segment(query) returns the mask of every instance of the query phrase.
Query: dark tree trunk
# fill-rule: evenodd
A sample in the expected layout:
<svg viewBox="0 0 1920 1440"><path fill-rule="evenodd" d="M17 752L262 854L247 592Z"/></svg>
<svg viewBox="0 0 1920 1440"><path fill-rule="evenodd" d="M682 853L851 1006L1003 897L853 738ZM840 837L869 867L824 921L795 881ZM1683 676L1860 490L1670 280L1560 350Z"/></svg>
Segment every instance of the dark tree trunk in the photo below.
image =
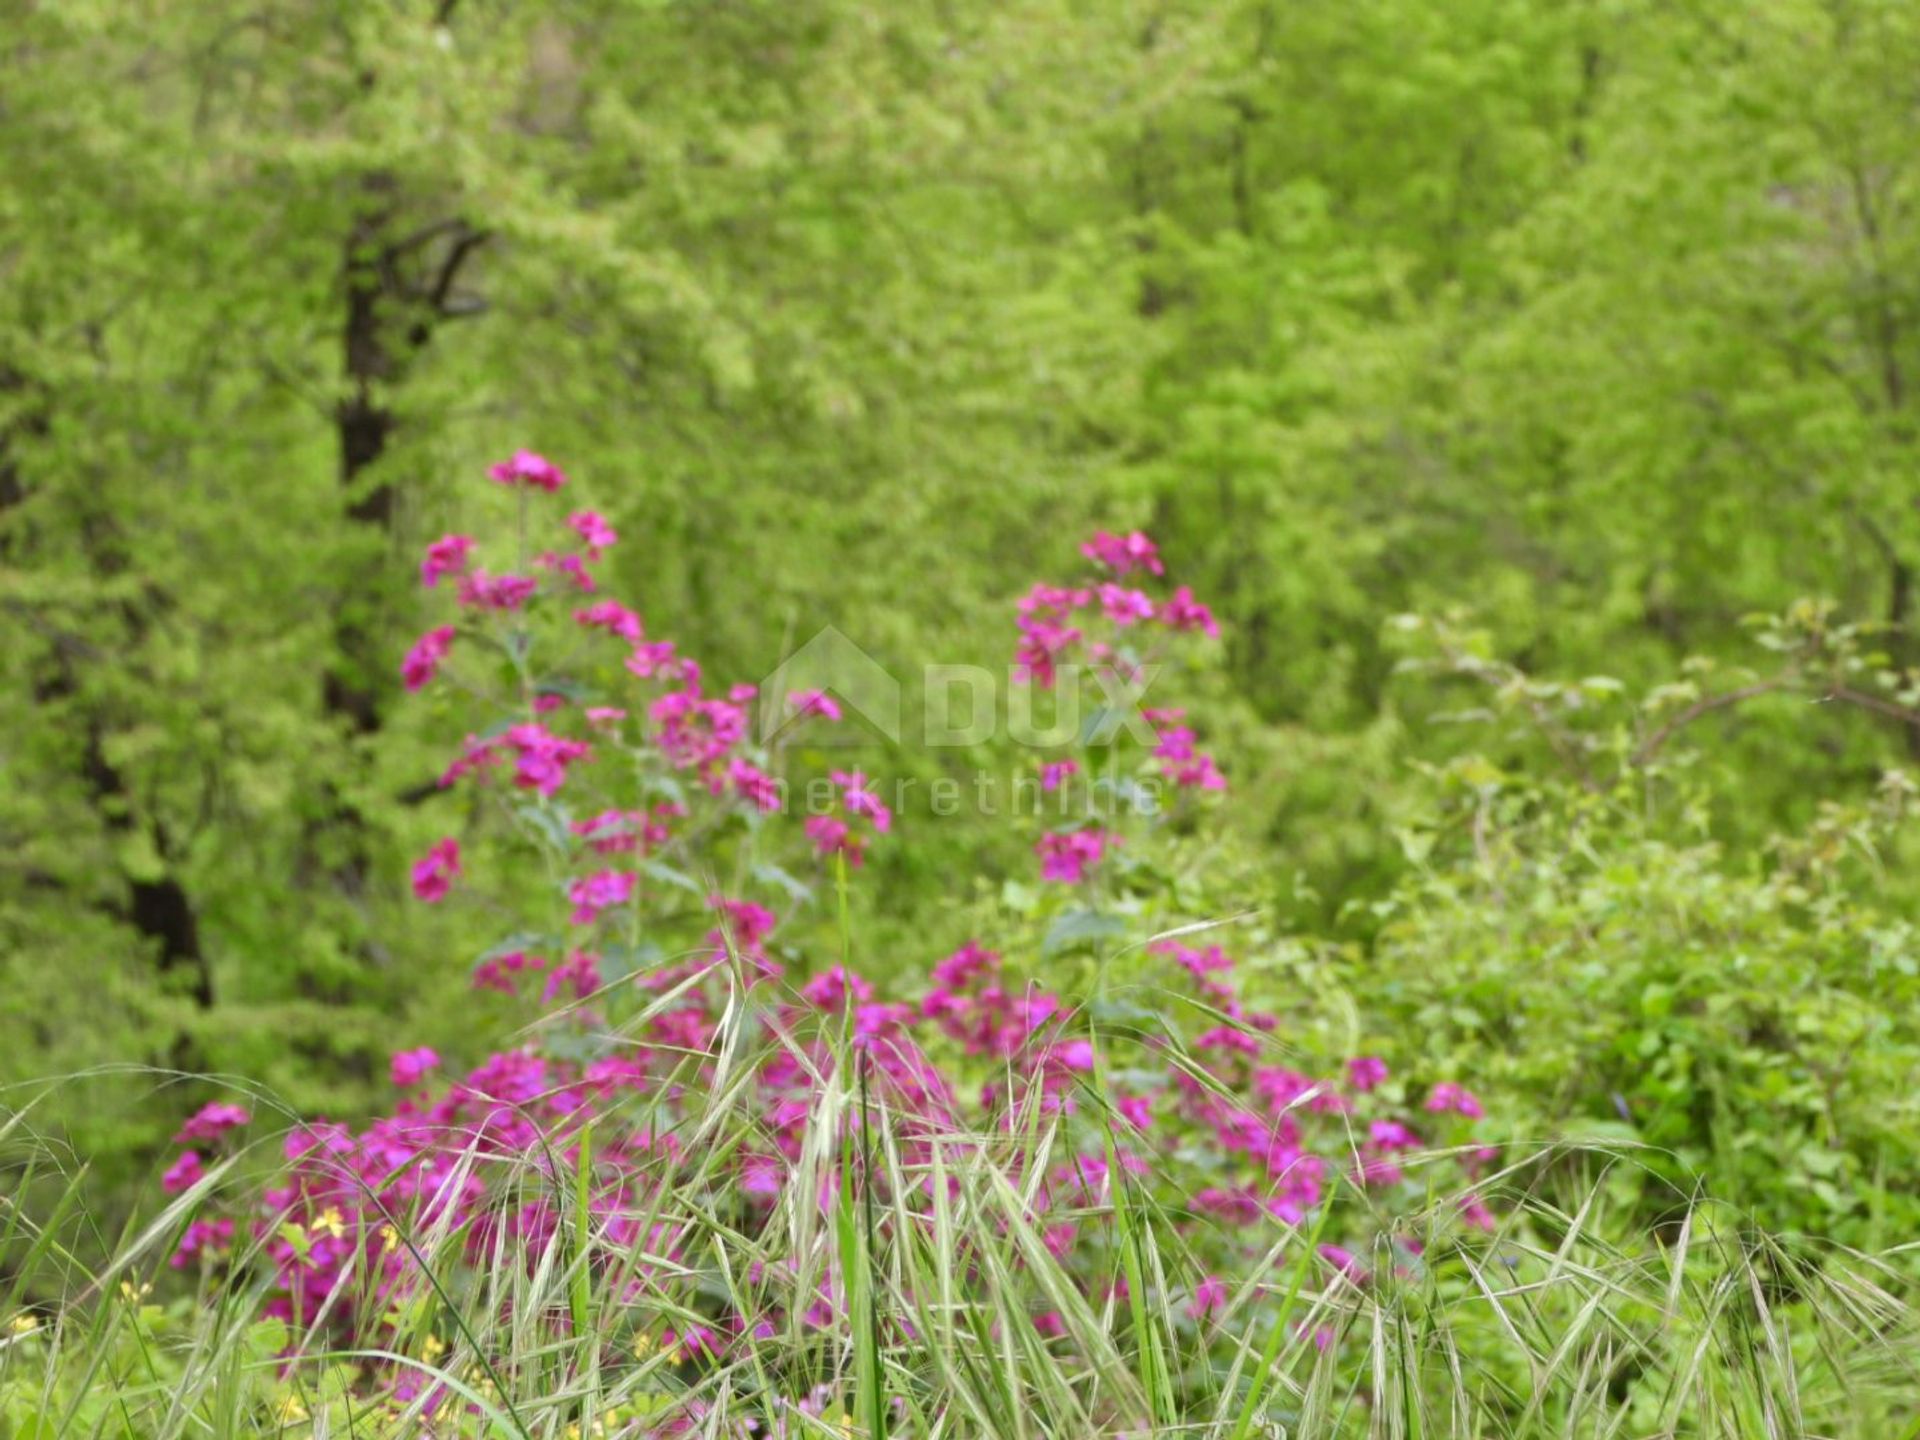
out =
<svg viewBox="0 0 1920 1440"><path fill-rule="evenodd" d="M385 541L394 532L399 502L393 479L380 471L400 425L391 396L415 356L431 342L443 321L477 311L477 303L456 297L454 287L463 266L488 237L458 217L428 224L411 234L399 234L402 203L393 176L376 172L361 180L358 212L345 238L342 259L342 374L344 395L335 412L339 483L350 528L381 540L376 568L344 577L336 620L334 653L321 690L325 714L351 739L364 741L382 728L382 696L389 690L388 657L382 654L381 597L385 590ZM355 899L368 893L371 862L365 818L335 784L326 784L323 809L336 853L327 870L339 892Z"/></svg>

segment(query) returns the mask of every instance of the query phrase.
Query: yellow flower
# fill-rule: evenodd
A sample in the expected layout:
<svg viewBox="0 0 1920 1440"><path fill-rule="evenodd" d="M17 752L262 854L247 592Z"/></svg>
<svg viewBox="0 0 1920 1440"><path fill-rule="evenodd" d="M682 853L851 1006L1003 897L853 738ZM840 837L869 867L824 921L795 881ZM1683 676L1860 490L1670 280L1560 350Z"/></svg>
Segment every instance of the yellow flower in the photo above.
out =
<svg viewBox="0 0 1920 1440"><path fill-rule="evenodd" d="M302 1422L309 1418L308 1411L297 1395L287 1395L280 1403L276 1412L276 1419L282 1424Z"/></svg>
<svg viewBox="0 0 1920 1440"><path fill-rule="evenodd" d="M424 1339L422 1343L422 1351L427 1360L432 1361L445 1352L447 1345L436 1336L429 1334Z"/></svg>
<svg viewBox="0 0 1920 1440"><path fill-rule="evenodd" d="M337 1239L342 1238L345 1233L344 1217L338 1208L329 1206L313 1221L311 1228L313 1233Z"/></svg>
<svg viewBox="0 0 1920 1440"><path fill-rule="evenodd" d="M381 1249L383 1254L389 1254L399 1247L400 1237L392 1225L383 1223L378 1229L381 1242Z"/></svg>
<svg viewBox="0 0 1920 1440"><path fill-rule="evenodd" d="M29 1312L21 1312L8 1323L9 1333L17 1337L31 1334L39 1328L40 1322L38 1317Z"/></svg>
<svg viewBox="0 0 1920 1440"><path fill-rule="evenodd" d="M145 1299L151 1293L153 1286L149 1283L135 1287L130 1281L122 1281L119 1287L119 1292L123 1300L130 1304L136 1304Z"/></svg>
<svg viewBox="0 0 1920 1440"><path fill-rule="evenodd" d="M632 1344L632 1348L636 1359L644 1360L657 1348L657 1343L651 1335L643 1332L635 1335Z"/></svg>

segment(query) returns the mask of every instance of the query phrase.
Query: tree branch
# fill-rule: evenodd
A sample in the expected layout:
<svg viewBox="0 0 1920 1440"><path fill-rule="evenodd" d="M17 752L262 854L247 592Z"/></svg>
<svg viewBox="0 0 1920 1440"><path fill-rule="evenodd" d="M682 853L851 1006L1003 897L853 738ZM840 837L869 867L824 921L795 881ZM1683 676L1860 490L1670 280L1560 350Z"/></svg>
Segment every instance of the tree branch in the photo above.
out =
<svg viewBox="0 0 1920 1440"><path fill-rule="evenodd" d="M1630 757L1629 764L1639 769L1649 763L1676 733L1708 714L1743 703L1750 699L1790 688L1794 677L1783 675L1733 690L1703 697L1682 709L1645 739Z"/></svg>

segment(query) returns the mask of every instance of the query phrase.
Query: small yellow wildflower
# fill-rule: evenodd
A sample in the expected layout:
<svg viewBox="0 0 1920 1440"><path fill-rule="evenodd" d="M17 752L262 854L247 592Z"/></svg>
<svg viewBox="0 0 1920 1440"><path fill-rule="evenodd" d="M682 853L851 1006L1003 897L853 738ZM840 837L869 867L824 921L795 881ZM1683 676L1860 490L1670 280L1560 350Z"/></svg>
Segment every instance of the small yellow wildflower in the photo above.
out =
<svg viewBox="0 0 1920 1440"><path fill-rule="evenodd" d="M467 1383L484 1399L490 1402L498 1400L498 1389L493 1379L483 1366L475 1365L470 1367L466 1375Z"/></svg>
<svg viewBox="0 0 1920 1440"><path fill-rule="evenodd" d="M383 1223L378 1229L382 1254L389 1254L399 1247L400 1237L392 1225Z"/></svg>
<svg viewBox="0 0 1920 1440"><path fill-rule="evenodd" d="M8 1323L8 1332L17 1337L28 1335L37 1330L40 1324L38 1317L29 1312L21 1312Z"/></svg>
<svg viewBox="0 0 1920 1440"><path fill-rule="evenodd" d="M136 1287L131 1281L122 1281L119 1287L119 1292L123 1300L130 1304L137 1304L151 1294L153 1286L149 1283Z"/></svg>
<svg viewBox="0 0 1920 1440"><path fill-rule="evenodd" d="M430 1362L446 1351L447 1347L445 1343L436 1336L429 1334L424 1339L422 1343L423 1356Z"/></svg>
<svg viewBox="0 0 1920 1440"><path fill-rule="evenodd" d="M336 1239L343 1238L345 1234L345 1224L343 1215L337 1207L328 1206L313 1222L311 1228L313 1233Z"/></svg>
<svg viewBox="0 0 1920 1440"><path fill-rule="evenodd" d="M644 1361L657 1347L657 1341L649 1334L643 1332L635 1335L632 1344L632 1349L636 1359Z"/></svg>
<svg viewBox="0 0 1920 1440"><path fill-rule="evenodd" d="M309 1414L304 1404L297 1395L288 1395L282 1400L277 1408L275 1418L282 1424L298 1423L309 1419Z"/></svg>

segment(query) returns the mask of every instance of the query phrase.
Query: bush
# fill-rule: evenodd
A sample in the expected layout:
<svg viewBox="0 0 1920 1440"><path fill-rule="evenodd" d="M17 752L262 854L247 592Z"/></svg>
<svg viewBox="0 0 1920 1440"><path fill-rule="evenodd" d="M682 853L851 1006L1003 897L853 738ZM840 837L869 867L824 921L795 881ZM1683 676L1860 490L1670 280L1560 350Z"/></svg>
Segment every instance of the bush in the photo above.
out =
<svg viewBox="0 0 1920 1440"><path fill-rule="evenodd" d="M1670 781L1644 738L1561 724L1573 693L1496 677L1577 769L1577 784L1518 780L1482 756L1440 768L1434 823L1406 836L1411 878L1375 910L1371 950L1303 943L1226 914L1243 865L1213 837L1228 778L1180 707L1130 708L1155 671L1217 632L1187 588L1167 589L1148 537L1096 535L1085 582L1035 586L1018 607L1015 665L1024 685L1106 696L1030 776L1032 878L1006 886L979 933L933 944L918 992L882 996L918 959L882 956L869 980L848 900L897 833L887 787L831 742L856 721L830 691L711 690L698 664L598 587L594 565L619 536L593 511L546 518L565 475L526 451L493 470L519 514L515 568L490 571L471 536L435 541L420 576L456 607L402 661L408 690L465 695L486 710L441 777L465 824L424 844L409 879L421 905L490 907L505 934L470 970L512 1037L452 1062L422 1043L392 1053L392 1111L361 1125L297 1119L278 1141L246 1141L268 1096L211 1099L181 1126L159 1218L62 1306L22 1311L0 1360L0 1410L22 1435L134 1422L174 1435L204 1423L405 1434L1221 1434L1429 1430L1444 1409L1479 1433L1556 1435L1749 1427L1785 1406L1795 1423L1867 1435L1913 1393L1896 1347L1914 1329L1901 1265L1747 1230L1745 1213L1704 1202L1697 1176L1769 1219L1874 1240L1912 1215L1887 1167L1902 1131L1883 1089L1912 1078L1909 1030L1875 1004L1909 997L1903 929L1855 903L1843 855L1878 842L1905 804L1897 783L1872 814L1833 814L1764 870L1732 876L1705 840L1679 843L1648 787ZM22 1228L17 1290L70 1259L51 1225ZM162 1252L197 1300L151 1303L141 1273ZM1449 674L1488 675L1443 629L1437 650ZM1843 968L1862 946L1874 960L1864 989ZM1496 1135L1467 1076L1499 1098Z"/></svg>
<svg viewBox="0 0 1920 1440"><path fill-rule="evenodd" d="M400 1104L368 1127L304 1123L287 1136L284 1169L259 1198L202 1207L179 1241L175 1265L270 1275L263 1315L288 1323L292 1346L388 1347L437 1294L521 1266L534 1275L575 1249L623 1300L619 1339L693 1366L720 1365L738 1345L781 1335L786 1358L762 1377L761 1411L801 1402L823 1370L817 1341L855 1301L859 1265L947 1230L970 1164L1019 1196L996 1223L1015 1247L990 1326L1058 1338L1094 1304L1178 1297L1186 1322L1203 1340L1288 1226L1311 1229L1321 1269L1359 1285L1377 1268L1409 1270L1495 1220L1467 1184L1495 1155L1468 1139L1481 1103L1451 1078L1432 1085L1416 1130L1380 1057L1355 1056L1333 1074L1279 1063L1278 1017L1245 1004L1205 920L1145 940L1179 908L1164 842L1196 828L1227 781L1178 708L1095 710L1072 745L1039 760L1038 886L1061 897L1032 905L1028 932L966 942L932 967L924 995L884 1002L852 964L848 935L835 965L785 933L831 878L841 893L893 821L881 784L856 769L807 774L809 732L848 722L832 693L710 692L699 666L597 587L592 566L619 537L592 511L565 517L566 547L542 548L542 509L565 476L525 451L492 473L519 495L521 569L485 570L472 537L451 534L430 546L420 572L427 589L454 591L459 620L429 629L402 662L408 689L453 684L492 706L441 780L472 795L474 823L431 844L411 873L423 904L475 898L471 855L539 875L547 896L474 966L473 984L537 1006L522 1045L480 1059L444 1088L430 1084L442 1057L425 1046L392 1057ZM1150 539L1136 533L1083 546L1097 574L1077 586L1037 585L1019 607L1017 666L1024 683L1046 690L1066 677L1123 697L1181 639L1218 630L1185 586L1157 599L1127 581L1164 570ZM1120 1221L1131 1208L1173 1218L1184 1253L1176 1271L1148 1273ZM225 1146L249 1117L217 1101L190 1119L179 1139ZM950 1283L979 1284L994 1258L964 1242L940 1245ZM1072 1000L1047 987L1044 972L1075 954L1093 963L1094 989ZM185 1150L162 1183L197 1199L212 1183L200 1149ZM457 1255L460 1274L429 1274L423 1257ZM399 1372L395 1398L414 1399L413 1376Z"/></svg>

